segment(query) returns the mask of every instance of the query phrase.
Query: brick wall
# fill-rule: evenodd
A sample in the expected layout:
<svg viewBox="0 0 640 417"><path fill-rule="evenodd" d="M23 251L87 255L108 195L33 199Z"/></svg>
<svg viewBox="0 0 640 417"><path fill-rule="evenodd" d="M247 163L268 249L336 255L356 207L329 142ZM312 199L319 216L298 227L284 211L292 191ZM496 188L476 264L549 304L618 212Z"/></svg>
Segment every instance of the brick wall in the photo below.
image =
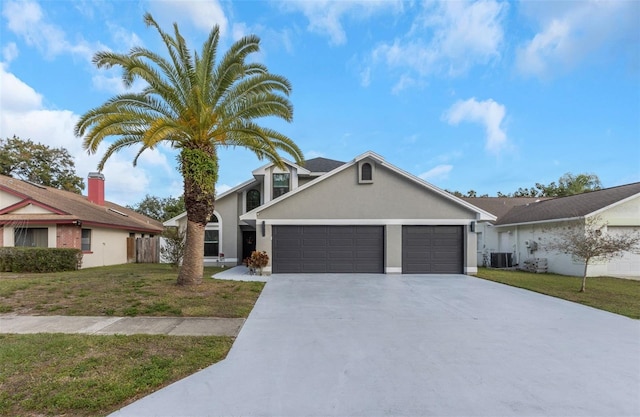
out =
<svg viewBox="0 0 640 417"><path fill-rule="evenodd" d="M77 226L73 225L57 225L57 237L56 248L74 248L81 249L81 228Z"/></svg>

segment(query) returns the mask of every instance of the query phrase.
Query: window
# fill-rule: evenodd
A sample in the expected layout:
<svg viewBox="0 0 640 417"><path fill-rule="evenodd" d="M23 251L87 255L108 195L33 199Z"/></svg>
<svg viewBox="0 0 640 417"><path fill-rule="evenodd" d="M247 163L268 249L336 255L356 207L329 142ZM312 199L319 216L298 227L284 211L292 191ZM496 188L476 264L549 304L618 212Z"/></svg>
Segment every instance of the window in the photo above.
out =
<svg viewBox="0 0 640 417"><path fill-rule="evenodd" d="M373 171L374 169L372 164L368 162L361 162L359 166L359 171L358 182L362 184L368 184L373 183Z"/></svg>
<svg viewBox="0 0 640 417"><path fill-rule="evenodd" d="M48 247L48 228L15 228L14 231L14 246L19 247Z"/></svg>
<svg viewBox="0 0 640 417"><path fill-rule="evenodd" d="M91 250L91 229L82 229L81 234L81 250L84 252L90 252Z"/></svg>
<svg viewBox="0 0 640 417"><path fill-rule="evenodd" d="M258 190L252 189L254 190L249 190L246 195L246 211L248 212L256 208L260 205L260 193Z"/></svg>
<svg viewBox="0 0 640 417"><path fill-rule="evenodd" d="M273 197L274 199L288 192L289 190L289 181L290 173L277 173L273 175Z"/></svg>
<svg viewBox="0 0 640 417"><path fill-rule="evenodd" d="M219 254L219 230L205 230L204 245L204 257L217 257Z"/></svg>
<svg viewBox="0 0 640 417"><path fill-rule="evenodd" d="M366 163L362 165L362 180L365 181L371 181L372 179L372 169L371 164L367 163Z"/></svg>

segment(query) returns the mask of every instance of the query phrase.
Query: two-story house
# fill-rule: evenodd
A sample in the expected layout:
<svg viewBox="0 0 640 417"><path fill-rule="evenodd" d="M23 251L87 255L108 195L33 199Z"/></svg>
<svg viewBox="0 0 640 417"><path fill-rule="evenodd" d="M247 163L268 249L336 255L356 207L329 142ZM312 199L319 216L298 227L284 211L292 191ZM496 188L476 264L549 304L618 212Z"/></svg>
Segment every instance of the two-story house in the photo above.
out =
<svg viewBox="0 0 640 417"><path fill-rule="evenodd" d="M214 216L205 231L205 264L238 265L255 250L266 251L271 261L265 269L265 273L318 272L420 273L472 273L477 271L475 225L479 220L496 220L494 216L394 166L373 152L367 152L346 163L324 158L309 159L301 166L286 160L284 170L270 163L253 171L251 179L223 193L216 198ZM166 222L165 226L186 227L186 212Z"/></svg>

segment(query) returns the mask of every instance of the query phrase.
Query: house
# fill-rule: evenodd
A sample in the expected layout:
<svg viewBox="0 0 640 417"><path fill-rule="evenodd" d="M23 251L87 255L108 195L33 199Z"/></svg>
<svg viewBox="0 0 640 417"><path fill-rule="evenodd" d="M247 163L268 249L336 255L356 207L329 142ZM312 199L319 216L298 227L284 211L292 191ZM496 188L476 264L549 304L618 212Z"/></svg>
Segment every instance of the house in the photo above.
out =
<svg viewBox="0 0 640 417"><path fill-rule="evenodd" d="M88 197L71 192L43 186L18 179L0 175L0 247L29 246L60 248L77 248L83 251L82 268L127 263L131 256L127 251L127 237L152 237L162 233L163 227L161 223L104 199L104 176L99 173L90 173L88 179Z"/></svg>
<svg viewBox="0 0 640 417"><path fill-rule="evenodd" d="M543 258L547 271L567 275L582 276L584 263L568 255L544 250L544 243L553 237L561 228L565 227L571 222L597 217L607 224L602 232L614 234L633 232L640 232L640 182L560 198L523 200L519 199L504 199L504 205L500 206L498 199L485 198L465 199L470 203L483 208L497 217L496 222L484 222L478 225L478 229L483 234L477 238L482 240L484 249L492 253L508 254L512 264L521 266L527 261ZM596 262L589 266L587 276L625 276L640 277L640 254L626 252L622 258L617 258L607 262ZM507 261L500 266L510 266Z"/></svg>
<svg viewBox="0 0 640 417"><path fill-rule="evenodd" d="M486 267L493 266L508 267L513 266L514 262L512 255L513 250L513 246L508 236L508 232L500 233L495 229L495 225L496 221L483 221L477 223L476 228L478 266L482 266ZM515 207L534 203L550 198L528 197L462 197L462 199L494 215L498 220ZM504 256L495 256L498 254L508 254L506 262Z"/></svg>
<svg viewBox="0 0 640 417"><path fill-rule="evenodd" d="M270 262L264 273L316 273L323 272L346 273L473 273L477 272L475 225L478 221L495 220L495 216L394 166L373 152L367 152L346 163L324 158L311 159L300 165L285 160L283 169L270 163L254 170L251 179L217 196L214 216L205 231L205 263L239 264L255 250L268 252ZM164 223L165 226L186 227L186 212Z"/></svg>

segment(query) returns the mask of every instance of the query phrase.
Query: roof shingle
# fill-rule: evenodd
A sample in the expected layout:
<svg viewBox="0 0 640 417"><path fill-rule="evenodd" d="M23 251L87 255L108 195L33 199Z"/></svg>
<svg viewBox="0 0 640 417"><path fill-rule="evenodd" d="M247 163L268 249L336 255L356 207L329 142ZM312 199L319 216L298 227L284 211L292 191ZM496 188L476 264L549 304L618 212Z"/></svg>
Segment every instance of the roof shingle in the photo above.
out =
<svg viewBox="0 0 640 417"><path fill-rule="evenodd" d="M503 225L535 222L582 217L588 215L606 207L630 197L640 194L640 182L589 192L565 197L556 198L520 206L515 207L499 218L495 225Z"/></svg>
<svg viewBox="0 0 640 417"><path fill-rule="evenodd" d="M162 223L127 208L108 201L102 206L90 202L87 197L71 192L49 187L41 186L17 179L0 175L0 191L12 193L22 199L55 209L64 214L20 214L12 213L0 214L0 221L5 221L13 222L18 220L45 221L50 220L51 222L60 221L78 220L84 223L151 233L160 233L163 229Z"/></svg>

